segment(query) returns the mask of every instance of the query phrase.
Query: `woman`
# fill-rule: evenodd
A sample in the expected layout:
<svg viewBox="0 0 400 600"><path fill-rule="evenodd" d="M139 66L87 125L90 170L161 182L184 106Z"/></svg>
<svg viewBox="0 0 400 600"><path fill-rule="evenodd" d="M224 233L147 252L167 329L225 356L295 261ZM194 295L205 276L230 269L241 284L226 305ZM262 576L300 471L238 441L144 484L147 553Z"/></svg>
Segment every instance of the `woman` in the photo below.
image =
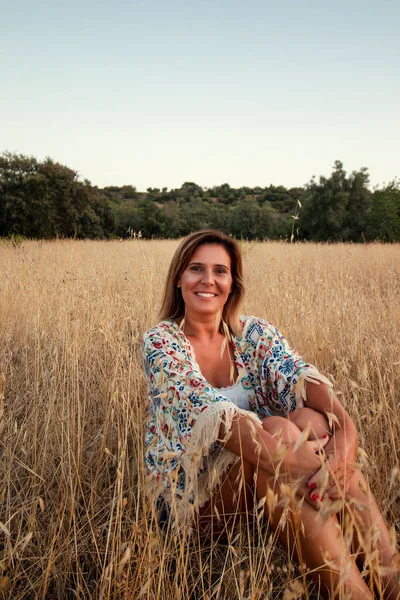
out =
<svg viewBox="0 0 400 600"><path fill-rule="evenodd" d="M182 529L192 525L218 527L217 519L229 528L238 513L251 511L254 496L282 541L321 583L326 597L332 597L341 580L353 599L366 599L373 597L348 549L348 545L338 530L337 512L340 498L352 499L352 512L363 509L358 528L359 540L352 540L358 549L369 535L380 567L391 567L398 556L380 512L361 472L354 467L357 448L357 435L354 424L332 392L330 382L311 365L305 363L271 324L253 317L239 317L239 309L244 293L240 247L233 239L217 231L206 230L191 234L181 242L170 264L161 311L162 321L144 335L144 361L149 390L149 417L146 459L151 481L150 486L155 502L168 508L169 526ZM379 583L386 599L400 598L399 583L388 571ZM285 513L286 523L281 519L286 503L292 509ZM381 532L373 537L371 531L378 528Z"/></svg>

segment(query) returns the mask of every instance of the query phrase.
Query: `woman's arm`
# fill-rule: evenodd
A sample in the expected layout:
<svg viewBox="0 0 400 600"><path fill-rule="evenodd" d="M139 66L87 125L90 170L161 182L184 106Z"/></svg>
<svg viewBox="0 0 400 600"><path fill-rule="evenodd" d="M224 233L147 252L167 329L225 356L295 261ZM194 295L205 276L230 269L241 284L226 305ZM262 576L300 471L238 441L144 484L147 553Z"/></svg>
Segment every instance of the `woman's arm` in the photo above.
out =
<svg viewBox="0 0 400 600"><path fill-rule="evenodd" d="M322 487L328 470L331 478L327 491L331 498L336 498L340 496L340 488L345 488L354 473L354 464L356 457L358 445L358 435L354 423L337 398L326 385L307 382L307 406L323 414L328 420L332 430L332 436L325 449L328 459L325 465L315 473L309 482L310 488ZM331 485L334 479L336 485Z"/></svg>
<svg viewBox="0 0 400 600"><path fill-rule="evenodd" d="M320 469L324 459L316 453L329 441L323 439L319 440L305 441L301 444L284 444L280 443L260 426L255 425L245 416L241 414L234 418L230 430L226 433L224 425L220 427L220 439L226 448L233 453L242 457L256 469L261 469L274 476L279 469L279 478L283 481L297 482L297 493L306 494L309 490L307 486L308 481L315 472Z"/></svg>

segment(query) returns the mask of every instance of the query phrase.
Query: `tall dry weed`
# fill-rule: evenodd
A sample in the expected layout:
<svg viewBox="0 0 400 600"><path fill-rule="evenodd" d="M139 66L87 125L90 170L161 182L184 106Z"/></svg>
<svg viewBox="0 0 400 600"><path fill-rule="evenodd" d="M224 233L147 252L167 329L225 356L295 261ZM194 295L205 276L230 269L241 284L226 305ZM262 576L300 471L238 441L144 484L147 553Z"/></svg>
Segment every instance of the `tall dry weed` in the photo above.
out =
<svg viewBox="0 0 400 600"><path fill-rule="evenodd" d="M190 541L163 538L146 505L143 460L143 426L147 404L140 355L141 332L156 322L165 274L176 243L135 240L121 243L72 241L7 243L0 244L0 375L5 377L4 400L0 386L0 595L18 600L25 598L155 599L274 598L318 597L318 592L301 577L261 518L233 533L226 546L194 538ZM331 377L342 400L356 422L366 457L365 470L385 516L400 532L400 495L399 491L400 403L400 246L396 246L244 244L247 286L245 313L267 318L278 326L303 355Z"/></svg>

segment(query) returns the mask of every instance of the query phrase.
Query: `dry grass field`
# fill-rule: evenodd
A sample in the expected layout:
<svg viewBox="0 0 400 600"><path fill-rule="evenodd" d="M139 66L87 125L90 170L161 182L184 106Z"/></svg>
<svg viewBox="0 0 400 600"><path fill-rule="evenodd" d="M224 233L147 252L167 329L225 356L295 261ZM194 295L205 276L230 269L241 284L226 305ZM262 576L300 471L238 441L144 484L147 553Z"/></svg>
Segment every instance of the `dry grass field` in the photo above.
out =
<svg viewBox="0 0 400 600"><path fill-rule="evenodd" d="M25 599L152 599L163 600L317 598L319 592L306 582L275 542L274 536L261 521L235 535L228 547L201 540L162 539L146 503L143 461L143 431L146 408L146 396L140 356L141 332L156 322L163 282L176 242L134 240L121 242L76 241L0 243L0 445L0 598ZM335 388L356 423L366 456L364 469L386 518L400 534L400 351L400 245L299 245L244 243L247 295L243 312L272 320L307 360L315 364L335 382Z"/></svg>

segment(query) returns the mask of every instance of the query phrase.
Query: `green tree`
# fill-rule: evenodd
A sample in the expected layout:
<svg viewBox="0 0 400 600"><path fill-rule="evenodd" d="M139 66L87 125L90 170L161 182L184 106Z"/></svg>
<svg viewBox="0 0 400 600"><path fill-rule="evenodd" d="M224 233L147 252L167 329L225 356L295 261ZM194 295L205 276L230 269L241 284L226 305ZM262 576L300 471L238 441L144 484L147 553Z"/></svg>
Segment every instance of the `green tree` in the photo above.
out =
<svg viewBox="0 0 400 600"><path fill-rule="evenodd" d="M88 181L80 181L77 172L48 158L41 162L31 157L4 152L0 157L0 235L19 234L31 238L74 237L96 237L112 233L113 223L112 211Z"/></svg>
<svg viewBox="0 0 400 600"><path fill-rule="evenodd" d="M277 221L277 214L268 203L261 207L259 205L254 197L247 197L245 201L238 201L231 207L228 213L228 225L229 232L236 237L243 238L251 240L256 239L265 239L273 237Z"/></svg>
<svg viewBox="0 0 400 600"><path fill-rule="evenodd" d="M162 235L167 238L175 238L183 236L187 228L185 221L180 209L179 205L174 201L169 201L164 204L163 210L164 216Z"/></svg>
<svg viewBox="0 0 400 600"><path fill-rule="evenodd" d="M139 224L138 228L141 232L143 237L147 238L160 237L162 234L164 222L164 216L162 210L158 207L156 203L148 199L139 200L137 207L138 207Z"/></svg>
<svg viewBox="0 0 400 600"><path fill-rule="evenodd" d="M185 224L183 236L197 229L201 229L213 226L211 221L212 213L209 203L204 201L200 197L194 198L189 202L182 204L180 208L180 214Z"/></svg>
<svg viewBox="0 0 400 600"><path fill-rule="evenodd" d="M367 240L380 240L386 242L400 241L400 182L396 180L387 185L382 189L375 190L372 197L372 203L367 216L366 233Z"/></svg>
<svg viewBox="0 0 400 600"><path fill-rule="evenodd" d="M349 178L348 183L349 196L347 208L347 215L344 222L342 235L342 239L357 242L361 242L366 233L367 219L367 215L371 205L372 197L371 191L368 189L369 179L368 169L363 168L358 171L353 172Z"/></svg>
<svg viewBox="0 0 400 600"><path fill-rule="evenodd" d="M115 234L120 237L123 238L128 236L130 231L140 232L142 223L141 215L139 209L130 202L125 202L123 203L114 204L113 209L113 214L115 222Z"/></svg>
<svg viewBox="0 0 400 600"><path fill-rule="evenodd" d="M319 183L312 179L301 198L302 207L299 220L300 236L306 239L311 239L319 241L362 241L367 222L367 216L371 203L371 193L368 188L369 176L366 168L355 171L348 177L341 161L336 161L330 178L319 177Z"/></svg>
<svg viewBox="0 0 400 600"><path fill-rule="evenodd" d="M5 152L0 156L0 236L6 236L12 234L29 235L31 226L30 219L31 215L25 186L26 178L37 175L38 163L36 158Z"/></svg>
<svg viewBox="0 0 400 600"><path fill-rule="evenodd" d="M322 177L319 178L319 184L313 178L308 185L303 200L303 206L300 212L299 224L300 236L306 239L311 239L319 241L333 241L342 239L342 233L347 214L347 209L349 198L348 183L346 177L346 173L343 169L343 165L340 161L336 161L330 178Z"/></svg>

